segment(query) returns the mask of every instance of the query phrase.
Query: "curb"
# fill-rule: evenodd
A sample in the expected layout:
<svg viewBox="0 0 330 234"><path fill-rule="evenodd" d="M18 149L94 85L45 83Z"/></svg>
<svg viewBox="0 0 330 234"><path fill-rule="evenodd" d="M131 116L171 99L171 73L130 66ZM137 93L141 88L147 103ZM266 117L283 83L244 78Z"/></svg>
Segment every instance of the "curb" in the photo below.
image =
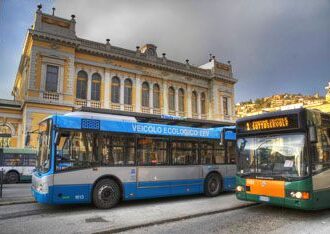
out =
<svg viewBox="0 0 330 234"><path fill-rule="evenodd" d="M17 201L3 201L5 202L0 201L0 206L6 206L10 205L23 204L35 203L37 202L33 199L29 200Z"/></svg>
<svg viewBox="0 0 330 234"><path fill-rule="evenodd" d="M107 230L104 231L94 232L94 234L102 234L117 233L126 231L134 229L163 224L182 220L187 219L195 218L214 214L222 213L226 212L245 208L259 205L259 203L252 203L250 204L244 204L237 206L218 210L208 211L200 213L188 215L181 216L179 217L162 220L138 224L125 227L121 227Z"/></svg>

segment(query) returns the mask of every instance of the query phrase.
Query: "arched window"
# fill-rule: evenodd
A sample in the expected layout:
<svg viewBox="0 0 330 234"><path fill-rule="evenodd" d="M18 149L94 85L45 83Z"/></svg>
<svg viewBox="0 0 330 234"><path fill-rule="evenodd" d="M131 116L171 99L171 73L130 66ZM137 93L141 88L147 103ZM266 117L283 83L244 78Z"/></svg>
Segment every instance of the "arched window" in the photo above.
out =
<svg viewBox="0 0 330 234"><path fill-rule="evenodd" d="M149 107L149 84L147 82L143 82L142 87L142 106L147 107Z"/></svg>
<svg viewBox="0 0 330 234"><path fill-rule="evenodd" d="M87 99L87 84L88 76L86 72L82 70L80 71L79 71L77 76L76 91L76 98L81 99Z"/></svg>
<svg viewBox="0 0 330 234"><path fill-rule="evenodd" d="M130 79L126 79L124 83L124 104L131 105L132 105L132 81Z"/></svg>
<svg viewBox="0 0 330 234"><path fill-rule="evenodd" d="M153 107L156 108L160 108L160 88L158 84L154 84L153 89Z"/></svg>
<svg viewBox="0 0 330 234"><path fill-rule="evenodd" d="M111 87L111 102L114 103L119 103L120 101L120 81L118 77L116 76L112 78Z"/></svg>
<svg viewBox="0 0 330 234"><path fill-rule="evenodd" d="M94 73L92 76L91 94L91 100L98 101L100 100L101 78L101 77L98 73Z"/></svg>
<svg viewBox="0 0 330 234"><path fill-rule="evenodd" d="M197 114L197 95L196 91L193 91L192 94L192 112L193 114Z"/></svg>
<svg viewBox="0 0 330 234"><path fill-rule="evenodd" d="M201 94L201 114L206 114L206 96L204 92Z"/></svg>
<svg viewBox="0 0 330 234"><path fill-rule="evenodd" d="M180 112L184 112L184 90L181 88L180 87L178 94L178 98L179 110Z"/></svg>
<svg viewBox="0 0 330 234"><path fill-rule="evenodd" d="M175 111L175 91L173 87L170 87L168 91L168 100L169 110L171 111Z"/></svg>

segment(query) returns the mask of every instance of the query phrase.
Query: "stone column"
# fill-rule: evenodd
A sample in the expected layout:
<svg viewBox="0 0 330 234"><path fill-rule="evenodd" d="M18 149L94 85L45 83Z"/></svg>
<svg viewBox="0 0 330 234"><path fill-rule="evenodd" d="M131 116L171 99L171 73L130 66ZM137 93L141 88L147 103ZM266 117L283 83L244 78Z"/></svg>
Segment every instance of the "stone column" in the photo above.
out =
<svg viewBox="0 0 330 234"><path fill-rule="evenodd" d="M150 113L153 113L153 84L150 84L149 97L149 101Z"/></svg>
<svg viewBox="0 0 330 234"><path fill-rule="evenodd" d="M110 109L110 73L107 71L105 71L104 89L104 107L108 109L109 107Z"/></svg>
<svg viewBox="0 0 330 234"><path fill-rule="evenodd" d="M200 92L197 92L197 109L198 117L200 120L201 116L201 96Z"/></svg>
<svg viewBox="0 0 330 234"><path fill-rule="evenodd" d="M136 80L136 85L135 90L136 88L135 100L136 112L141 112L141 81L139 77L137 77Z"/></svg>
<svg viewBox="0 0 330 234"><path fill-rule="evenodd" d="M87 91L87 106L90 107L91 105L90 106L91 96L91 91L92 79L91 74L92 74L89 70L88 74L88 78Z"/></svg>
<svg viewBox="0 0 330 234"><path fill-rule="evenodd" d="M179 106L178 103L179 105L178 94L178 90L179 89L175 88L175 115L179 115L178 111L179 113Z"/></svg>
<svg viewBox="0 0 330 234"><path fill-rule="evenodd" d="M120 105L120 109L123 110L124 110L124 83L125 77L121 77L123 78L120 78L120 103L119 101Z"/></svg>
<svg viewBox="0 0 330 234"><path fill-rule="evenodd" d="M162 98L163 96L163 107L161 105L161 108L163 108L163 113L166 114L168 114L168 87L167 82L168 81L164 80L163 87L161 90L162 94L163 92Z"/></svg>
<svg viewBox="0 0 330 234"><path fill-rule="evenodd" d="M189 85L188 83L186 96L187 100L187 116L188 118L192 118L192 99L191 101L192 97L192 89L190 83Z"/></svg>

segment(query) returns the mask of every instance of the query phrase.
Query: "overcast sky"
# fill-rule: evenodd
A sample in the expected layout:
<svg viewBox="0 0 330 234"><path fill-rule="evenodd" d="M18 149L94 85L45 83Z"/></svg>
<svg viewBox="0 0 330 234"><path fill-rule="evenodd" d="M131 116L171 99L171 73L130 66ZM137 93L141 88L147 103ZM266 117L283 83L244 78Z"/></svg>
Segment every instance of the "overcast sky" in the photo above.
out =
<svg viewBox="0 0 330 234"><path fill-rule="evenodd" d="M152 0L148 1L74 0L43 0L43 11L50 13L51 7L56 6L56 15L67 18L72 14L76 15L76 30L79 37L102 42L107 38L111 38L111 44L134 50L136 46L151 43L155 44L159 55L165 51L168 58L184 62L187 57L193 65L200 65L208 61L208 54L212 53L222 62L231 61L234 69L234 75L238 80L236 87L236 101L248 100L283 92L310 94L318 92L324 96L325 92L324 86L330 81L330 0L268 0L188 1L158 1ZM27 29L32 23L38 1L10 0L0 0L1 7L0 12L0 98L11 98L10 94L17 70L24 39Z"/></svg>

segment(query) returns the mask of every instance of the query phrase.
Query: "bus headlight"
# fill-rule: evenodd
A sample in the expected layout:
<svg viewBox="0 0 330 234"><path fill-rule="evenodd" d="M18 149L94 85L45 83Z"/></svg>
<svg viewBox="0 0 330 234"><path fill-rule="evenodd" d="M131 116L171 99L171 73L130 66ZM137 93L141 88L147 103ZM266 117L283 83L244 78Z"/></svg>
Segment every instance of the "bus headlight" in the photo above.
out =
<svg viewBox="0 0 330 234"><path fill-rule="evenodd" d="M308 192L293 191L289 193L290 195L290 197L304 200L308 200L310 197L310 196L309 192Z"/></svg>
<svg viewBox="0 0 330 234"><path fill-rule="evenodd" d="M244 191L244 187L242 186L237 186L236 189L237 192L243 192Z"/></svg>

